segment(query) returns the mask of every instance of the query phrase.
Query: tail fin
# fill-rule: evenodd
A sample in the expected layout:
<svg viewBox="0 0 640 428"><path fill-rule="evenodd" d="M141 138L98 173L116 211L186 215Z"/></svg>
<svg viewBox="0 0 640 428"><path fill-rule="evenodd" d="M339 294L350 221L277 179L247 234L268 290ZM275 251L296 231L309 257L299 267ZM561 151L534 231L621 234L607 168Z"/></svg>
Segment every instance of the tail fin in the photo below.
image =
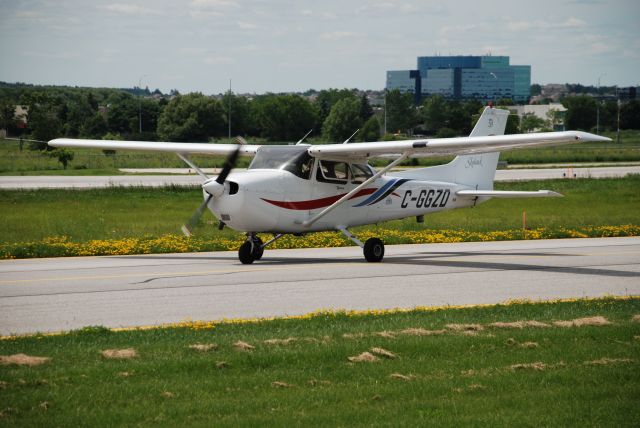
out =
<svg viewBox="0 0 640 428"><path fill-rule="evenodd" d="M493 190L493 184L499 156L498 152L458 156L448 164L402 172L394 175L421 180L431 180L453 182L466 185L476 189ZM503 135L506 127L509 111L486 106L470 135L471 137L497 135Z"/></svg>

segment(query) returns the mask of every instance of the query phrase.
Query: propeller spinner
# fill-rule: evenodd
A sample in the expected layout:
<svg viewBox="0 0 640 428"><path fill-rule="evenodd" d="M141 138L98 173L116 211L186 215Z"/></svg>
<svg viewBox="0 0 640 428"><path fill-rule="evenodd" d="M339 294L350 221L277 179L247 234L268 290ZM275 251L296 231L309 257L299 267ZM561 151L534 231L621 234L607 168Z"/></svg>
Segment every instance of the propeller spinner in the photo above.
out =
<svg viewBox="0 0 640 428"><path fill-rule="evenodd" d="M237 162L241 146L239 143L237 148L228 156L219 175L214 179L207 180L202 186L202 187L208 195L200 205L194 212L188 221L181 228L182 232L188 237L192 235L192 229L196 226L206 207L212 198L221 196L224 192L224 184L229 174Z"/></svg>

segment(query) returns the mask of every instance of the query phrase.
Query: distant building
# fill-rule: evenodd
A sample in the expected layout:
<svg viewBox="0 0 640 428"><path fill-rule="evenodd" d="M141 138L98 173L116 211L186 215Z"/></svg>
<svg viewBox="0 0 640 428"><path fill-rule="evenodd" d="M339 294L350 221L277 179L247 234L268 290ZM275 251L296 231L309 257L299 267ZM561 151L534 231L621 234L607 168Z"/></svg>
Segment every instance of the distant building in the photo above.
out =
<svg viewBox="0 0 640 428"><path fill-rule="evenodd" d="M507 109L518 115L520 119L526 114L532 114L548 122L550 128L554 131L565 131L565 117L567 109L561 103L550 103L552 104L540 105L522 105L508 106Z"/></svg>
<svg viewBox="0 0 640 428"><path fill-rule="evenodd" d="M527 103L530 98L531 74L531 65L509 65L509 56L426 56L417 58L417 70L407 70L387 71L386 90L396 89L414 94L417 100L430 95L441 95L448 98L461 99L497 100L501 98L508 98L520 103Z"/></svg>
<svg viewBox="0 0 640 428"><path fill-rule="evenodd" d="M639 98L638 95L640 95L640 87L622 87L624 88L619 88L617 89L617 93L618 99L622 101L626 101L635 100Z"/></svg>

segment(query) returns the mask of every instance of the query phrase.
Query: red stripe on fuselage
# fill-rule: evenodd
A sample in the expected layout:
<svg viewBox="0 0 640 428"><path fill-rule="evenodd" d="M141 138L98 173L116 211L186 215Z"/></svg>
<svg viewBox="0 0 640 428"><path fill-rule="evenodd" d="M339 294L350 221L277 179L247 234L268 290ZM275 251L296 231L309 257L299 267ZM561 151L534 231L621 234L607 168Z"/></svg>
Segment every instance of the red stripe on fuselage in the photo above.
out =
<svg viewBox="0 0 640 428"><path fill-rule="evenodd" d="M334 203L347 194L345 193L342 194L318 199L302 201L280 201L270 200L262 198L262 200L278 207L293 210L311 210L326 207ZM378 188L361 189L356 194L349 198L349 200L359 197L369 195L375 192Z"/></svg>

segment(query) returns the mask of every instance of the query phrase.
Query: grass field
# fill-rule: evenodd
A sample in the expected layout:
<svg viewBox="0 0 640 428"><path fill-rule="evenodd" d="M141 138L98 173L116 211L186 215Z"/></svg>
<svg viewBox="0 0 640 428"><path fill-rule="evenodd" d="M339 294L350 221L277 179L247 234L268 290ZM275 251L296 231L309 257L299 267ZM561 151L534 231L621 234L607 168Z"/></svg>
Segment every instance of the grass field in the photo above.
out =
<svg viewBox="0 0 640 428"><path fill-rule="evenodd" d="M200 188L186 189L177 187L160 189L118 188L77 191L55 190L19 191L0 191L0 231L0 242L15 242L36 241L56 236L65 236L76 242L134 237L146 237L180 233L180 226L187 220L202 198ZM473 232L487 232L522 228L522 212L526 210L529 228L575 228L585 226L614 226L627 224L640 225L640 175L625 178L592 180L586 179L514 183L496 183L498 188L506 190L523 190L552 189L564 194L565 198L493 200L474 208L449 211L426 216L424 224L417 224L413 218L381 224L383 228L405 231L431 229L452 229ZM208 211L195 231L195 235L204 239L236 238L240 235L229 229L217 231L215 219ZM354 231L371 230L375 225L354 229Z"/></svg>
<svg viewBox="0 0 640 428"><path fill-rule="evenodd" d="M184 163L172 153L118 152L112 156L107 156L99 150L83 149L73 149L75 157L65 172L57 160L43 153L31 151L26 148L20 151L18 142L11 140L0 140L0 175L46 175L50 173L72 175L94 175L119 174L118 168L178 168L185 167ZM615 142L615 133L604 133L603 135L613 138L614 142L606 143L582 143L566 146L511 151L502 153L500 159L511 164L523 164L573 162L623 162L640 161L640 131L622 131L620 145ZM220 167L225 159L220 157L196 156L191 157L200 168ZM436 165L447 161L451 158L426 158L415 162L420 165ZM250 159L240 158L238 167L246 167ZM266 141L257 141L258 145ZM380 165L386 161L378 161Z"/></svg>
<svg viewBox="0 0 640 428"><path fill-rule="evenodd" d="M0 365L0 426L309 426L583 426L637 427L640 423L640 321L640 298L550 303L523 303L474 308L424 310L376 315L325 313L301 319L212 324L187 323L182 327L116 332L97 327L60 336L40 336L0 341L0 356L7 365ZM6 357L15 354L50 358L43 364L30 367L7 363ZM105 350L132 349L137 356L113 360ZM518 321L537 321L536 327L501 324ZM565 320L565 327L553 323Z"/></svg>

